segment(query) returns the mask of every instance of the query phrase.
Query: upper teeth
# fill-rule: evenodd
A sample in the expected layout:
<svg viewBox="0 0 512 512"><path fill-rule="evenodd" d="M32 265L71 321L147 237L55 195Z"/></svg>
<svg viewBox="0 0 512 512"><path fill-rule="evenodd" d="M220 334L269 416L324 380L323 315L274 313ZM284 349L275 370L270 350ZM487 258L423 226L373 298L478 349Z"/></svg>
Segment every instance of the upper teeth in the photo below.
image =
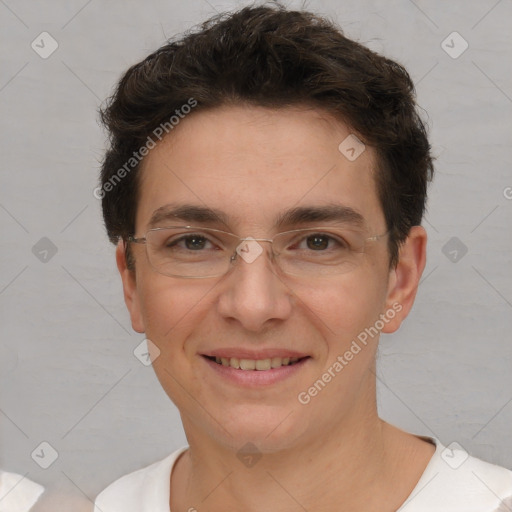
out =
<svg viewBox="0 0 512 512"><path fill-rule="evenodd" d="M237 369L246 370L268 370L272 368L276 368L288 365L298 361L299 358L295 357L292 358L288 357L281 358L277 357L259 360L217 357L216 356L215 361L224 366L230 366Z"/></svg>

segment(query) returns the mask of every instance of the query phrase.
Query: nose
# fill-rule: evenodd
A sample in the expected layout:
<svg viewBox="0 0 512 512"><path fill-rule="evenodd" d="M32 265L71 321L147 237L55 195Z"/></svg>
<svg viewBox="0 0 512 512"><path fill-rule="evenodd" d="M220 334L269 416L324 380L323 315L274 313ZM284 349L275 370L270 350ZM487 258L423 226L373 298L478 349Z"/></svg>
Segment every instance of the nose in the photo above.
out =
<svg viewBox="0 0 512 512"><path fill-rule="evenodd" d="M244 329L255 332L265 329L269 324L284 320L290 316L293 305L293 294L285 283L277 268L273 263L271 258L272 254L271 244L267 244L264 240L256 241L249 239L240 244L235 255L234 266L224 278L218 302L218 311L226 319L236 320Z"/></svg>

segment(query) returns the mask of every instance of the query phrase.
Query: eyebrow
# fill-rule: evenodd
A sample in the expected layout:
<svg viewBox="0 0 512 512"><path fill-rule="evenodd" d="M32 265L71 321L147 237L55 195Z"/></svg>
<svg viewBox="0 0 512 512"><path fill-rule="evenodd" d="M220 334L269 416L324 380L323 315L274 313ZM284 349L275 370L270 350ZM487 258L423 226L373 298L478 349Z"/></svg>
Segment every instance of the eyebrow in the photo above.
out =
<svg viewBox="0 0 512 512"><path fill-rule="evenodd" d="M176 204L167 204L154 211L147 226L151 228L161 224L167 221L180 220L193 223L222 223L227 225L228 221L227 215L222 211L215 209L201 206L186 204L174 205Z"/></svg>
<svg viewBox="0 0 512 512"><path fill-rule="evenodd" d="M353 225L357 227L361 227L365 224L365 220L362 214L350 207L338 204L327 204L318 206L296 207L279 214L275 222L274 227L279 228L295 225L307 224L313 222L335 222Z"/></svg>
<svg viewBox="0 0 512 512"><path fill-rule="evenodd" d="M295 207L278 214L272 228L279 229L316 222L332 222L352 225L356 227L361 227L366 223L362 214L350 207L338 204L329 204L317 206ZM210 224L223 223L226 227L230 224L228 215L221 210L192 204L167 204L154 211L148 224L148 229L160 226L165 222L180 220L191 223Z"/></svg>

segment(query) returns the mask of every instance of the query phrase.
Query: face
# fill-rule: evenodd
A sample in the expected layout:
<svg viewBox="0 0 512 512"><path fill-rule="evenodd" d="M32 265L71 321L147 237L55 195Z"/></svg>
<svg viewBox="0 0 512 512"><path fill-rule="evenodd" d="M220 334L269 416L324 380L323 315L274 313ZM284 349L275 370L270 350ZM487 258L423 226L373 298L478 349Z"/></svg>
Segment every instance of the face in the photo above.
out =
<svg viewBox="0 0 512 512"><path fill-rule="evenodd" d="M386 237L368 244L356 268L339 275L298 276L282 274L272 262L270 244L262 243L263 252L252 263L239 258L222 278L189 279L161 275L149 264L144 244L132 244L136 272L127 270L122 245L118 246L117 258L134 330L144 333L160 352L153 365L161 384L180 411L189 440L204 438L237 449L251 441L263 452L317 442L332 430L353 426L375 412L375 379L373 371L378 336L374 330L390 332L397 328L411 306L424 259L424 235L420 233L405 244L398 268L390 270ZM147 156L142 169L135 235L142 238L149 228L180 224L219 229L244 237L272 239L280 231L319 226L335 227L358 219L357 228L369 237L387 231L374 180L374 151L368 147L352 162L337 147L351 134L348 128L321 111L293 108L278 110L238 106L191 114ZM165 217L167 211L185 205L222 212L222 219ZM215 357L244 359L263 367L285 363L287 358L299 358L294 364L266 370L237 369L214 362ZM330 205L352 212L351 219L311 219L311 211ZM310 212L302 220L276 227L276 220L297 207Z"/></svg>

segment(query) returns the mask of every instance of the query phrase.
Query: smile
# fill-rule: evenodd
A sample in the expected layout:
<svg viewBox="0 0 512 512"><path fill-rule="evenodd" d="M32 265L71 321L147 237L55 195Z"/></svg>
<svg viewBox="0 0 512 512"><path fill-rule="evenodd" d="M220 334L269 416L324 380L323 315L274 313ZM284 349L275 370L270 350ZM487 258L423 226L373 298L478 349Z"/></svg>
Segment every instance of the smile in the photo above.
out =
<svg viewBox="0 0 512 512"><path fill-rule="evenodd" d="M246 371L265 371L286 366L291 366L306 358L290 357L277 357L262 359L241 359L233 357L229 358L225 357L204 356L209 360L214 361L218 364L223 366Z"/></svg>
<svg viewBox="0 0 512 512"><path fill-rule="evenodd" d="M216 377L232 385L241 386L247 389L257 389L266 388L288 380L301 372L304 367L309 365L313 358L305 354L292 351L276 350L262 351L258 354L253 351L234 349L223 349L207 354L201 354L203 360Z"/></svg>

